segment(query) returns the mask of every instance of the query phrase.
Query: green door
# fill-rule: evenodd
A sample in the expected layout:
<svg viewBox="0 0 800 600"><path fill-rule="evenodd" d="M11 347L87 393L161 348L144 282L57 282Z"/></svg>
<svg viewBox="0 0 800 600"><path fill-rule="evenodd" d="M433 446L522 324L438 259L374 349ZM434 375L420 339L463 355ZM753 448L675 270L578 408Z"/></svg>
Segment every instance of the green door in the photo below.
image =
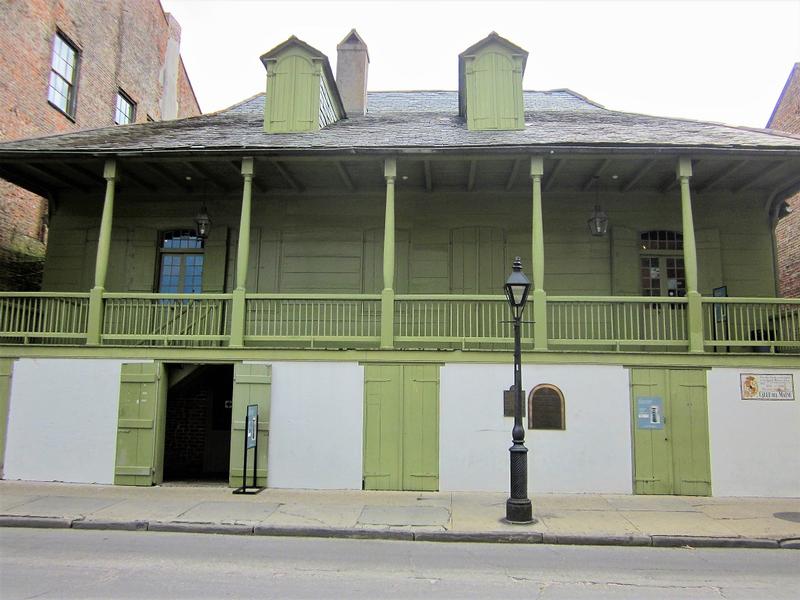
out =
<svg viewBox="0 0 800 600"><path fill-rule="evenodd" d="M122 365L119 404L115 474L114 483L120 485L148 486L161 483L163 476L164 444L164 429L166 413L166 384L164 364L157 363L134 363Z"/></svg>
<svg viewBox="0 0 800 600"><path fill-rule="evenodd" d="M439 365L366 365L365 372L364 487L371 490L401 490L434 491L438 488L439 391Z"/></svg>
<svg viewBox="0 0 800 600"><path fill-rule="evenodd" d="M271 365L238 363L234 365L233 404L232 410L229 481L229 487L241 487L243 482L243 454L246 431L245 424L248 405L254 404L258 405L257 470L257 485L267 487L267 479L268 439L270 416ZM249 449L247 469L247 484L251 486L254 462L254 453Z"/></svg>
<svg viewBox="0 0 800 600"><path fill-rule="evenodd" d="M634 493L641 494L711 495L705 370L631 369L632 420L634 443Z"/></svg>

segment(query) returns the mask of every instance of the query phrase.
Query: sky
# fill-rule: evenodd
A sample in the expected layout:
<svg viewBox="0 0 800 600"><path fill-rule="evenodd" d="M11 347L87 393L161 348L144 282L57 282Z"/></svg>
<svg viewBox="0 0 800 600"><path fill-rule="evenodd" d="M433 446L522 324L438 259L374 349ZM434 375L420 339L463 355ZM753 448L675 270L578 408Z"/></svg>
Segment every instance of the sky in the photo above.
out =
<svg viewBox="0 0 800 600"><path fill-rule="evenodd" d="M181 53L202 110L209 113L227 107L264 90L266 78L259 56L294 34L327 55L335 72L336 45L355 27L368 46L370 59L368 90L457 89L457 54L494 31L530 52L523 83L525 89L541 90L569 88L611 109L764 128L794 64L800 61L800 0L755 1L647 0L634 1L574 0L551 1L431 0L426 2L378 0L343 1L271 0L161 0L164 10L173 14L182 27Z"/></svg>

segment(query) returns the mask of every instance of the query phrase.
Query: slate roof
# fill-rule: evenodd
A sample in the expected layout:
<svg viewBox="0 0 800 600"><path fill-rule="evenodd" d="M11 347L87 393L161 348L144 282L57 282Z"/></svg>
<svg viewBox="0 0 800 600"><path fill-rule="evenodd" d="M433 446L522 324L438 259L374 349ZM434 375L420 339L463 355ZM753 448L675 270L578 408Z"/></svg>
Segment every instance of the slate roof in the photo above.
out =
<svg viewBox="0 0 800 600"><path fill-rule="evenodd" d="M513 150L561 147L635 149L639 147L717 149L783 150L793 154L800 151L800 137L764 130L728 126L720 124L658 117L608 110L569 90L524 93L526 128L519 131L469 131L463 118L458 116L458 93L453 91L370 92L367 115L339 121L319 131L307 133L269 134L263 131L264 93L219 112L180 120L109 127L0 144L0 157L24 154L139 153L196 153L250 150L267 152L352 152L420 150L508 149Z"/></svg>

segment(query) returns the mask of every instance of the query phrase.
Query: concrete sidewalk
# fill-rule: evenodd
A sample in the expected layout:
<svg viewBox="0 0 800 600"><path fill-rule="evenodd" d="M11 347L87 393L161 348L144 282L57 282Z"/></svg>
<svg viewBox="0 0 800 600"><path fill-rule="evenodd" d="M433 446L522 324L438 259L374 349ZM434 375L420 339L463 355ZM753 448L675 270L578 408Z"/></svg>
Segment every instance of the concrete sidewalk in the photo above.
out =
<svg viewBox="0 0 800 600"><path fill-rule="evenodd" d="M230 488L219 486L163 486L148 488L101 485L0 481L0 526L171 531L257 535L362 538L443 541L659 546L790 548L800 549L800 498L724 498L582 494L564 495L541 495L532 497L535 524L515 526L504 521L506 495L500 493L332 491L268 489L256 495L233 495Z"/></svg>

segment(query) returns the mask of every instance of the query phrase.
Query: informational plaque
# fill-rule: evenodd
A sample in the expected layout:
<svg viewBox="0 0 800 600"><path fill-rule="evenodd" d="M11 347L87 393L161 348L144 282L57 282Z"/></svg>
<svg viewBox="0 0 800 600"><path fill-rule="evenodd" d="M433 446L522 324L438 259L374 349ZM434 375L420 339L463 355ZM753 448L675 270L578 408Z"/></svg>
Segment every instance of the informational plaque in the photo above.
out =
<svg viewBox="0 0 800 600"><path fill-rule="evenodd" d="M514 411L515 411L514 405L516 398L516 391L515 386L512 385L509 389L503 391L504 405L504 417L514 417L515 415ZM525 393L523 389L522 394L524 403ZM523 409L523 413L525 412Z"/></svg>
<svg viewBox="0 0 800 600"><path fill-rule="evenodd" d="M640 429L664 429L663 410L663 398L655 396L636 397L637 417L637 427Z"/></svg>
<svg viewBox="0 0 800 600"><path fill-rule="evenodd" d="M257 444L258 408L257 404L247 405L247 413L246 446L248 448L255 448Z"/></svg>
<svg viewBox="0 0 800 600"><path fill-rule="evenodd" d="M791 401L795 400L793 374L761 374L741 373L740 380L741 399L746 400L758 400Z"/></svg>

